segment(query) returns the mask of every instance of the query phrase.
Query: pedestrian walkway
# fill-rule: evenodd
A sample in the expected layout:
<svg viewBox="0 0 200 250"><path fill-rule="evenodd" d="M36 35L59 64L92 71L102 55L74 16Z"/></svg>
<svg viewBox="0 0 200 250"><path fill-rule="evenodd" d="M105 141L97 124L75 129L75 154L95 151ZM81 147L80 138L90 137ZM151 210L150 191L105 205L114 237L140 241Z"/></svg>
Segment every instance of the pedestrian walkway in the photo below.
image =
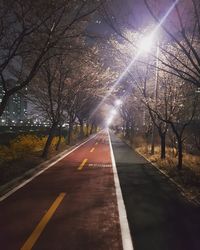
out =
<svg viewBox="0 0 200 250"><path fill-rule="evenodd" d="M123 142L113 134L111 134L111 139L116 163L121 187L127 213L128 220L135 250L200 250L200 209L186 200L169 180L157 170L142 157L132 150L128 145Z"/></svg>

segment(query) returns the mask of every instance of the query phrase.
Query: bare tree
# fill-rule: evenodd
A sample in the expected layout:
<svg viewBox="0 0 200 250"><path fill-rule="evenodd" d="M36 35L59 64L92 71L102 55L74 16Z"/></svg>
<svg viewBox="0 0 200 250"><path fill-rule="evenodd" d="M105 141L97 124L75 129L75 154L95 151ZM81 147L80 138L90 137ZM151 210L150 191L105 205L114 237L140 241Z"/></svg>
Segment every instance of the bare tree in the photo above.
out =
<svg viewBox="0 0 200 250"><path fill-rule="evenodd" d="M161 21L162 17L159 17L157 13L158 12L161 12L161 8L159 11L154 11L152 6L156 4L154 1L145 0L145 3L149 11L154 19L164 32L165 40L161 42L160 50L164 57L159 58L160 62L160 68L187 82L191 83L200 88L200 52L199 54L200 49L199 45L200 37L200 6L198 0L186 1L187 0L176 1L173 9L168 18L171 22L168 21L164 22Z"/></svg>
<svg viewBox="0 0 200 250"><path fill-rule="evenodd" d="M60 51L60 49L70 50L72 42L68 43L75 37L79 37L84 32L88 17L93 14L101 3L98 1L84 1L80 0L76 1L68 0L49 1L43 0L37 1L10 0L6 1L1 1L0 12L0 77L3 90L2 97L0 104L0 116L2 115L8 101L9 97L29 84L35 76L40 67L51 54L49 52L55 49ZM8 82L8 78L13 78L15 82L14 86L9 86Z"/></svg>
<svg viewBox="0 0 200 250"><path fill-rule="evenodd" d="M198 94L195 93L195 87L189 87L187 83L178 81L170 76L167 80L163 81L163 83L161 91L163 91L163 95L161 92L162 99L160 104L166 111L166 116L162 116L162 108L157 109L153 109L149 106L151 110L157 118L158 120L170 125L171 128L176 138L177 145L178 151L178 161L177 168L182 170L183 148L183 144L186 139L184 135L186 127L190 125L190 124L194 118L197 108L199 100L198 99Z"/></svg>
<svg viewBox="0 0 200 250"><path fill-rule="evenodd" d="M35 80L30 92L30 99L33 103L36 110L51 123L51 125L48 136L42 155L43 157L47 157L51 143L55 134L57 127L61 127L65 116L66 116L65 111L66 100L65 97L67 90L68 92L67 78L70 70L66 66L65 61L63 57L54 57L47 61L46 61L40 69L38 76Z"/></svg>
<svg viewBox="0 0 200 250"><path fill-rule="evenodd" d="M93 112L98 103L101 97L102 91L109 83L113 76L112 72L107 68L105 68L99 58L98 52L95 47L91 48L85 48L84 52L79 56L78 60L76 59L73 63L73 70L70 76L70 82L71 86L66 97L68 101L66 107L67 112L69 116L69 126L68 143L72 142L71 141L71 134L74 123L77 119L79 120L82 128L84 121L91 122L91 124L95 116Z"/></svg>

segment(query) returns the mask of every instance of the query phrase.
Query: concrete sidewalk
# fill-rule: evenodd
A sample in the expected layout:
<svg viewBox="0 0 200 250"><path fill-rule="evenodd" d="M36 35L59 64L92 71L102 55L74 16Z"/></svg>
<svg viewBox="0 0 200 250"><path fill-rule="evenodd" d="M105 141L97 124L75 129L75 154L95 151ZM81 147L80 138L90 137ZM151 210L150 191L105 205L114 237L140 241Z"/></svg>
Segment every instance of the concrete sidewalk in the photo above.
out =
<svg viewBox="0 0 200 250"><path fill-rule="evenodd" d="M111 139L119 177L121 187L127 213L128 220L135 250L200 250L200 208L190 203L182 196L174 185L148 162L142 157L132 150L128 145L123 142L113 134L111 132Z"/></svg>

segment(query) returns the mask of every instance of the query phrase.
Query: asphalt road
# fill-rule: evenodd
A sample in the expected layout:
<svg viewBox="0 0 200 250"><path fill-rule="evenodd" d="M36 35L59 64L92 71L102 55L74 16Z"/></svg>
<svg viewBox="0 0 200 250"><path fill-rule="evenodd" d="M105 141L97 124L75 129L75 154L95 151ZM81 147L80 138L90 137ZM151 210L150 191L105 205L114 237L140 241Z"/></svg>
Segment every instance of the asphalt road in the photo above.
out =
<svg viewBox="0 0 200 250"><path fill-rule="evenodd" d="M134 247L135 250L200 250L200 209L183 198L172 183L163 175L138 154L133 152L130 148L113 134L111 135L112 144L121 187L124 201L126 208L129 225Z"/></svg>
<svg viewBox="0 0 200 250"><path fill-rule="evenodd" d="M122 245L116 198L110 152L107 133L102 132L82 146L64 158L55 165L26 185L18 190L6 199L0 202L0 249L5 250L13 250L17 249L26 250L30 249L45 250L104 250L122 250Z"/></svg>
<svg viewBox="0 0 200 250"><path fill-rule="evenodd" d="M112 162L107 133L102 132L68 155L36 178L4 200L0 202L0 250L13 250L17 249L26 250L34 249L39 250L122 250L122 238L128 238L120 230L119 216L114 178L116 178L115 171L113 174ZM113 134L111 134L111 139L124 200L131 234L133 240L134 250L200 250L200 208L196 207L181 196L174 185L144 159L133 151L124 143ZM120 216L123 222L125 218ZM128 250L126 246L123 250Z"/></svg>

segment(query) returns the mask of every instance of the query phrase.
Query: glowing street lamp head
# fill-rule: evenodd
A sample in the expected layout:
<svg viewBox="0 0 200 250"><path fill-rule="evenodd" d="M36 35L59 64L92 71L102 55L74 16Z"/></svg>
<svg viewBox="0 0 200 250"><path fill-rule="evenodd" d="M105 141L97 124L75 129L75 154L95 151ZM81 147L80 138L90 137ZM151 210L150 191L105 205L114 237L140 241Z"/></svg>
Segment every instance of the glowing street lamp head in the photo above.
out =
<svg viewBox="0 0 200 250"><path fill-rule="evenodd" d="M118 98L115 102L116 107L117 106L120 106L122 103L123 102L119 99Z"/></svg>
<svg viewBox="0 0 200 250"><path fill-rule="evenodd" d="M151 35L149 36L143 37L139 44L139 48L141 52L149 52L151 50L153 43L153 36Z"/></svg>
<svg viewBox="0 0 200 250"><path fill-rule="evenodd" d="M117 114L117 113L116 109L112 109L111 112L111 113L113 116Z"/></svg>

